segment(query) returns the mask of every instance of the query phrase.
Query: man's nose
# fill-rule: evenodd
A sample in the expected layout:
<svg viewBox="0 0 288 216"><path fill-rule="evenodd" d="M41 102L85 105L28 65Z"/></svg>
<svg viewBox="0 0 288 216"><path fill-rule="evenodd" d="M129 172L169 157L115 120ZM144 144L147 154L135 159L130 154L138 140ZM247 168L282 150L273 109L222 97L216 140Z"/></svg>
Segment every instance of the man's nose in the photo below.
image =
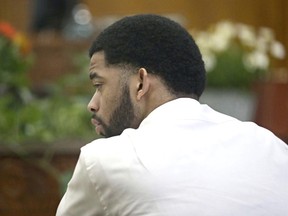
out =
<svg viewBox="0 0 288 216"><path fill-rule="evenodd" d="M96 94L96 92L91 99L87 106L88 111L94 113L98 111L99 109L99 99Z"/></svg>

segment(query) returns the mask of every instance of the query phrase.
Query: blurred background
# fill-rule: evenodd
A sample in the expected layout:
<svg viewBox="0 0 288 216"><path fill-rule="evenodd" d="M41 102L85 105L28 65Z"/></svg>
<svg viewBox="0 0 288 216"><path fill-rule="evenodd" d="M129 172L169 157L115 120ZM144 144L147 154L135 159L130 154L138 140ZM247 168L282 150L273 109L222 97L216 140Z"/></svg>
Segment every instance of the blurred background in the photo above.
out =
<svg viewBox="0 0 288 216"><path fill-rule="evenodd" d="M93 39L107 26L124 16L140 13L155 13L169 17L184 26L194 37L202 52L207 71L207 89L201 99L201 103L207 103L217 110L244 120L250 120L269 129L286 142L288 142L288 60L286 50L288 46L288 1L284 0L176 0L18 0L0 0L0 171L0 216L54 215L77 160L80 147L96 138L86 106L93 91L87 78L89 60L87 52Z"/></svg>

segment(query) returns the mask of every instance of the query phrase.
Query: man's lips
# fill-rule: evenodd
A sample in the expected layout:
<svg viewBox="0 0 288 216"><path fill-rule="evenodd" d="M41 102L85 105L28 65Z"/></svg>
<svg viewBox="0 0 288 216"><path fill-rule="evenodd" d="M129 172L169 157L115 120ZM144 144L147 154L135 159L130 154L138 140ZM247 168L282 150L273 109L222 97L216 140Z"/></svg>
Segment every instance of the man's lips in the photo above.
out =
<svg viewBox="0 0 288 216"><path fill-rule="evenodd" d="M91 122L94 126L98 126L102 124L94 118L93 119L92 117Z"/></svg>
<svg viewBox="0 0 288 216"><path fill-rule="evenodd" d="M95 130L98 135L103 134L103 128L101 122L99 121L94 117L91 118L91 123L95 126Z"/></svg>

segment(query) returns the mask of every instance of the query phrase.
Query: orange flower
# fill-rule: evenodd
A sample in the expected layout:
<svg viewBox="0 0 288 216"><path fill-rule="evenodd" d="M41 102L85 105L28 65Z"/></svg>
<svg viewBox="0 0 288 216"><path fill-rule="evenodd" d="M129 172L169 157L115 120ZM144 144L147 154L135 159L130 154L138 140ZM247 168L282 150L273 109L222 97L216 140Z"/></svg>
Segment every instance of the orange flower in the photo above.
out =
<svg viewBox="0 0 288 216"><path fill-rule="evenodd" d="M17 32L16 31L9 23L5 22L0 22L0 34L1 34L10 39L13 40Z"/></svg>
<svg viewBox="0 0 288 216"><path fill-rule="evenodd" d="M13 41L20 49L21 53L25 55L28 54L31 49L31 45L27 39L24 34L18 33L16 33L13 39Z"/></svg>
<svg viewBox="0 0 288 216"><path fill-rule="evenodd" d="M31 45L25 36L25 35L17 31L12 25L7 22L0 21L0 35L2 35L12 41L14 45L15 45L19 48L21 53L25 55L28 54L31 49Z"/></svg>

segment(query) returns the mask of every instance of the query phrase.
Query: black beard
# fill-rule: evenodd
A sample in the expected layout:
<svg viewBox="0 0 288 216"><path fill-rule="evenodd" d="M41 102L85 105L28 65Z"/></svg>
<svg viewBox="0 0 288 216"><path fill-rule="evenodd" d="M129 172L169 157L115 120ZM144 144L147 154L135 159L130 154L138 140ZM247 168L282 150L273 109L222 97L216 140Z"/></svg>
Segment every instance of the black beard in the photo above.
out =
<svg viewBox="0 0 288 216"><path fill-rule="evenodd" d="M123 92L120 98L120 103L119 105L112 114L110 120L109 125L105 125L105 124L102 125L104 129L105 133L104 136L108 138L109 137L120 135L125 129L132 127L132 123L135 118L135 115L133 105L130 96L130 92L127 84L123 88Z"/></svg>

